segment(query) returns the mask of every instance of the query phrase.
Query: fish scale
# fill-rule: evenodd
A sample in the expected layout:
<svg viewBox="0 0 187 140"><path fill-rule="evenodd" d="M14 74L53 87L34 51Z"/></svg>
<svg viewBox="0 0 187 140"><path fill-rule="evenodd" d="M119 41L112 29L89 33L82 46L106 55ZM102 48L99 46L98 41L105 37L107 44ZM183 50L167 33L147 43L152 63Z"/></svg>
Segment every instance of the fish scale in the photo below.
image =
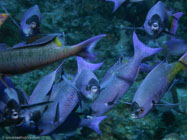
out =
<svg viewBox="0 0 187 140"><path fill-rule="evenodd" d="M186 62L187 55L187 51L179 60L179 61L169 64L165 62L160 63L160 64L153 69L146 77L141 84L135 94L132 101L131 108L131 115L135 118L141 118L145 116L150 112L154 105L155 104L157 104L160 100L162 98L172 85L172 83L177 74L181 71L187 70L186 69L187 60ZM139 111L140 107L143 111Z"/></svg>
<svg viewBox="0 0 187 140"><path fill-rule="evenodd" d="M50 133L55 130L58 126L62 124L77 105L79 101L78 93L77 92L76 88L67 82L65 81L63 81L55 85L54 86L51 93L49 100L53 100L55 102L48 106L48 108L43 114L40 120L37 125L40 130L44 130L43 131L40 135L46 135ZM57 110L57 104L59 104L59 110ZM54 115L54 114L58 114L58 116ZM58 118L57 120L54 118ZM56 113L55 112L56 110ZM60 113L57 113L58 112ZM57 121L54 121L55 120Z"/></svg>
<svg viewBox="0 0 187 140"><path fill-rule="evenodd" d="M139 67L142 60L147 57L159 52L162 49L158 48L151 48L147 46L140 41L139 40L135 32L134 31L133 35L134 55L131 61L130 60L127 64L120 60L113 66L109 70L104 77L104 81L103 79L101 83L101 88L102 90L99 96L94 103L91 104L92 115L97 116L104 114L106 112L112 108L118 101L124 95L135 80L137 76Z"/></svg>

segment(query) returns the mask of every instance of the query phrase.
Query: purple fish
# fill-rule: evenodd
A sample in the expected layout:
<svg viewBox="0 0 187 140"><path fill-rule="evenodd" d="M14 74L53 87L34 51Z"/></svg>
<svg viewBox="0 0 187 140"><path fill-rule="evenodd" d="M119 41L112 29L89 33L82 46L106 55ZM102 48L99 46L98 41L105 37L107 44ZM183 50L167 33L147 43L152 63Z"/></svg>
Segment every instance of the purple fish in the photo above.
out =
<svg viewBox="0 0 187 140"><path fill-rule="evenodd" d="M93 72L98 69L98 68L102 66L103 63L101 63L93 64L86 61L82 58L81 57L77 57L77 61L78 71L76 76L74 80L74 83L75 85L86 99L83 98L85 102L92 102L96 99L99 94L100 87L98 79L94 73Z"/></svg>
<svg viewBox="0 0 187 140"><path fill-rule="evenodd" d="M137 76L139 67L141 63L142 60L147 57L157 53L162 49L160 48L151 48L145 45L141 42L139 41L135 32L133 34L134 51L134 55L132 59L128 63L121 61L117 62L106 74L103 79L100 86L102 90L99 96L93 104L91 104L91 109L93 113L91 114L98 116L103 114L113 107L117 102L126 92L135 80Z"/></svg>
<svg viewBox="0 0 187 140"><path fill-rule="evenodd" d="M127 0L105 0L108 1L114 2L114 7L113 12L114 12L118 9L120 5L126 1ZM140 2L144 0L142 0L128 0L131 2Z"/></svg>
<svg viewBox="0 0 187 140"><path fill-rule="evenodd" d="M78 128L85 127L89 128L93 130L97 133L101 135L102 135L101 131L99 127L99 126L101 122L102 121L108 117L106 116L95 117L87 118L83 118L78 114L73 112L73 113L70 114L66 120L53 131L50 135L50 136L54 137L58 137L55 135L59 133L68 134L66 135L74 133ZM10 129L11 133L17 136L25 136L29 134L39 135L42 132L33 124L29 125L26 123L22 123L21 125L17 126L12 126Z"/></svg>
<svg viewBox="0 0 187 140"><path fill-rule="evenodd" d="M11 80L6 77L5 80L10 88L11 88L11 91L3 86L0 87L3 89L0 89L4 91L2 92L0 92L1 99L0 100L0 120L0 127L10 126L12 125L19 124L23 122L25 118L26 112L28 113L30 111L29 109L46 104L50 103L49 102L45 102L33 104L28 104L25 96L26 96L24 92L20 91L13 86Z"/></svg>
<svg viewBox="0 0 187 140"><path fill-rule="evenodd" d="M159 1L148 11L143 27L122 27L125 29L139 29L143 30L149 35L155 38L161 37L159 36L163 33L165 33L171 35L175 35L178 25L178 21L183 14L182 12L177 13L173 14L172 13L172 12L167 9L165 4L163 2ZM166 30L168 29L169 31Z"/></svg>
<svg viewBox="0 0 187 140"><path fill-rule="evenodd" d="M39 33L41 19L41 15L40 10L38 6L39 5L34 5L34 6L28 9L24 14L20 23L20 27L21 33L22 33L24 38L26 38L30 37Z"/></svg>
<svg viewBox="0 0 187 140"><path fill-rule="evenodd" d="M52 88L54 82L56 77L56 75L60 70L64 62L64 60L55 70L42 78L38 83L34 89L29 99L28 103L31 104L32 104L45 101L49 101L49 96L48 94Z"/></svg>
<svg viewBox="0 0 187 140"><path fill-rule="evenodd" d="M52 91L51 91L49 100L53 101L53 103L49 104L42 115L38 123L37 124L38 129L41 131L40 135L46 135L50 133L55 130L58 126L64 122L69 115L75 108L78 105L79 101L79 97L77 89L75 88L73 84L70 83L70 81L64 80L65 81L61 81L53 86Z"/></svg>
<svg viewBox="0 0 187 140"><path fill-rule="evenodd" d="M151 110L155 104L157 104L163 96L168 90L172 83L175 77L179 72L183 70L185 71L186 70L187 62L187 51L179 60L179 61L169 64L164 62L161 63L152 70L146 77L141 84L136 92L132 101L131 108L131 116L134 118L141 118L148 114Z"/></svg>

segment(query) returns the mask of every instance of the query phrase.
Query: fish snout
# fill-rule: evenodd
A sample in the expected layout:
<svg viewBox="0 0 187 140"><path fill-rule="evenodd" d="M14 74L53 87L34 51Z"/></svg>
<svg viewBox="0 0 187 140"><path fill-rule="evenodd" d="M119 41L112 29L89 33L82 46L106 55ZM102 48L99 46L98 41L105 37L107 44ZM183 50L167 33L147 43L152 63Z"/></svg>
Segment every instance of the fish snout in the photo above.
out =
<svg viewBox="0 0 187 140"><path fill-rule="evenodd" d="M17 110L13 109L12 110L11 119L16 120L19 118L19 114Z"/></svg>
<svg viewBox="0 0 187 140"><path fill-rule="evenodd" d="M142 116L144 112L144 108L139 106L139 104L135 101L134 101L131 106L131 118L140 118L140 116Z"/></svg>
<svg viewBox="0 0 187 140"><path fill-rule="evenodd" d="M159 26L158 22L154 22L151 27L152 31L154 32L158 32L159 30Z"/></svg>

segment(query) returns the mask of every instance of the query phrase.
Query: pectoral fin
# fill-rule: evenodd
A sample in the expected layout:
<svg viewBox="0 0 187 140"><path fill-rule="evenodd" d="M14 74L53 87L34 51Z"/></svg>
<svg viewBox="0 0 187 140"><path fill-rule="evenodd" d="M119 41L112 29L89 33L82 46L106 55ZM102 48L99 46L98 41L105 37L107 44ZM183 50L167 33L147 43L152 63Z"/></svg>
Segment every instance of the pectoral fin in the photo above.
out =
<svg viewBox="0 0 187 140"><path fill-rule="evenodd" d="M34 104L26 105L21 105L21 109L28 109L40 106L49 104L53 102L54 101L46 101L48 102L43 102Z"/></svg>

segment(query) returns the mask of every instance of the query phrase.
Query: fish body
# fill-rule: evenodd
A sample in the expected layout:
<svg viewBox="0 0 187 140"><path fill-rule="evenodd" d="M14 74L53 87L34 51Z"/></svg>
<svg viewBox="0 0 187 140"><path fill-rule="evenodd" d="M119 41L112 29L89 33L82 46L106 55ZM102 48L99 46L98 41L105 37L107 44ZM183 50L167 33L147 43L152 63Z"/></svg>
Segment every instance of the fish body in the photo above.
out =
<svg viewBox="0 0 187 140"><path fill-rule="evenodd" d="M166 7L163 2L159 1L148 11L147 17L146 15L146 19L144 23L144 29L148 34L152 36L154 35L158 35L165 29L168 22L168 9L167 11Z"/></svg>
<svg viewBox="0 0 187 140"><path fill-rule="evenodd" d="M172 14L172 12L168 10L166 6L163 2L159 1L148 11L146 18L146 19L144 23L143 28L148 35L152 36L157 38L158 37L162 34L160 33L165 33L175 35L178 27L178 22L181 17L184 14L181 12L177 12L179 13ZM165 30L168 29L168 32Z"/></svg>
<svg viewBox="0 0 187 140"><path fill-rule="evenodd" d="M174 36L176 33L178 26L178 22L181 17L183 14L182 12L174 13L173 15L172 11L168 10L168 9L164 3L160 1L159 1L148 11L145 22L144 23L143 27L121 27L124 29L137 30L143 30L150 36L154 38L158 38L163 34L167 34L171 36Z"/></svg>
<svg viewBox="0 0 187 140"><path fill-rule="evenodd" d="M78 104L79 102L79 98L77 89L71 84L67 81L62 81L59 83L54 85L52 90L51 93L49 100L51 100L54 102L49 105L48 106L42 115L38 123L37 124L38 129L42 131L40 134L41 135L45 135L49 134L56 129L59 125L63 123L74 109Z"/></svg>
<svg viewBox="0 0 187 140"><path fill-rule="evenodd" d="M185 70L186 70L187 60L187 51L178 62L175 62L170 64L163 62L161 63L157 66L148 74L139 87L134 96L132 101L131 108L131 114L133 118L141 118L148 114L154 105L155 103L156 105L167 91L172 83L175 77L180 71Z"/></svg>
<svg viewBox="0 0 187 140"><path fill-rule="evenodd" d="M79 54L89 58L93 58L95 54L91 54L90 49L93 49L93 47L96 43L98 41L103 37L106 35L100 35L89 39L83 42L76 45L70 46L65 46L62 44L56 43L57 41L55 40L61 40L59 39L60 37L59 36L50 42L44 45L44 43L42 46L38 45L30 47L23 47L13 48L1 51L0 52L0 73L6 75L12 75L25 73L45 66L58 61L59 60L64 59L71 56L77 55ZM83 53L86 49L87 53Z"/></svg>
<svg viewBox="0 0 187 140"><path fill-rule="evenodd" d="M94 103L91 104L91 109L92 113L94 116L98 116L103 114L113 107L117 102L126 92L135 80L137 76L139 67L141 63L141 62L144 58L152 55L160 51L162 49L158 48L150 48L139 41L135 33L135 31L133 35L134 50L135 52L133 58L128 62L130 63L125 63L122 61L117 62L106 74L100 85L101 91L99 96Z"/></svg>
<svg viewBox="0 0 187 140"><path fill-rule="evenodd" d="M81 98L85 101L83 102L92 102L96 99L99 94L100 87L98 78L96 76L94 73L94 71L98 69L104 63L100 63L94 64L86 61L81 57L77 57L77 61L78 71L76 75L74 80L73 81L78 90L82 93L83 97Z"/></svg>
<svg viewBox="0 0 187 140"><path fill-rule="evenodd" d="M41 17L40 9L39 9L38 5L34 5L34 6L28 9L24 14L21 20L20 25L20 29L23 36L23 38L27 39L28 38L33 36L39 33L40 32L39 29L40 29Z"/></svg>
<svg viewBox="0 0 187 140"><path fill-rule="evenodd" d="M57 73L59 72L64 62L64 60L56 69L45 76L40 80L34 89L28 101L29 104L35 104L41 102L49 101L50 93L52 89L54 82L56 78ZM40 113L44 113L43 112L45 108L45 106L41 106L34 109L41 111L40 112Z"/></svg>
<svg viewBox="0 0 187 140"><path fill-rule="evenodd" d="M20 110L20 105L19 96L15 89L14 85L10 78L9 77L5 77L5 81L10 88L11 89L7 89L1 81L0 84L0 116L0 127L3 127L10 126L15 124L19 124L22 120L23 122L23 118L19 116Z"/></svg>
<svg viewBox="0 0 187 140"><path fill-rule="evenodd" d="M1 27L3 23L4 23L8 16L7 14L3 13L1 13L0 16L0 27Z"/></svg>

